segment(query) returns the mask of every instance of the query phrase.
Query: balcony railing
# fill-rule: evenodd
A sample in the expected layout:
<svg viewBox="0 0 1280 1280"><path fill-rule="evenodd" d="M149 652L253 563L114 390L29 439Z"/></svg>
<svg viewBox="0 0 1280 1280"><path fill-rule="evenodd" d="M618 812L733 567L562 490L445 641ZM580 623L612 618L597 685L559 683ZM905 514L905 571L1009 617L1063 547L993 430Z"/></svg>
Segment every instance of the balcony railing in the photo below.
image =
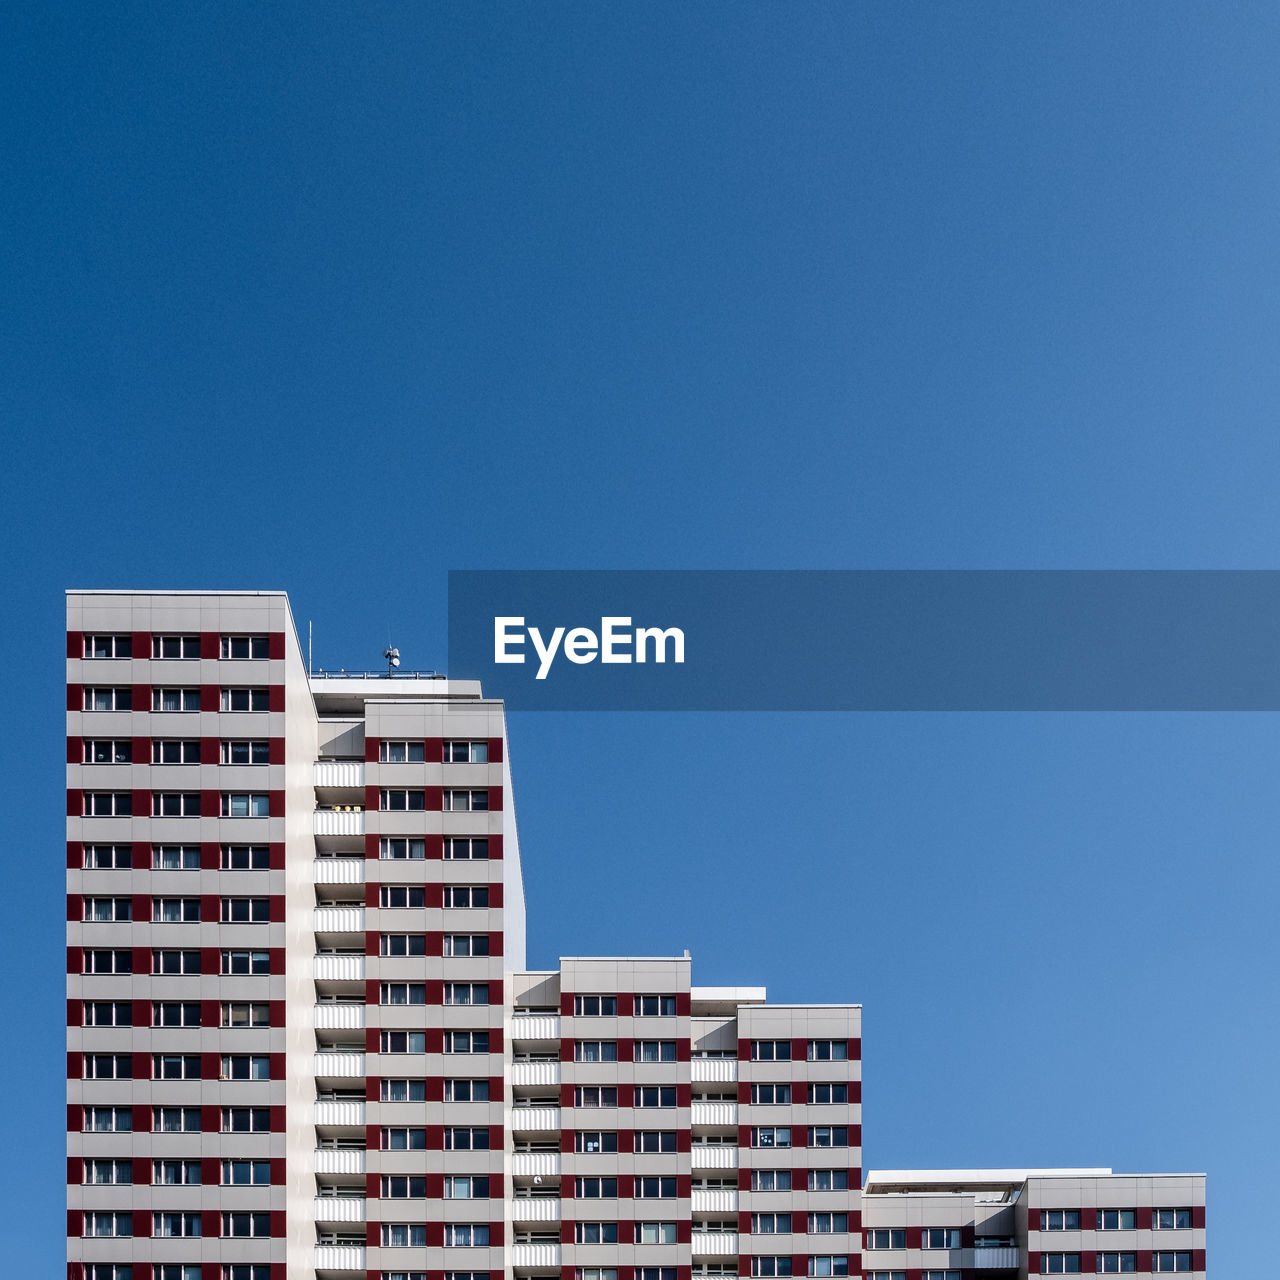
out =
<svg viewBox="0 0 1280 1280"><path fill-rule="evenodd" d="M364 1148L318 1148L315 1152L315 1171L319 1174L362 1174L366 1172L367 1154Z"/></svg>
<svg viewBox="0 0 1280 1280"><path fill-rule="evenodd" d="M366 1024L366 1007L363 1003L345 1002L321 1002L314 1006L315 1027L321 1029L362 1029Z"/></svg>
<svg viewBox="0 0 1280 1280"><path fill-rule="evenodd" d="M510 1110L510 1128L514 1131L554 1131L560 1129L560 1108L556 1106L523 1107L517 1106Z"/></svg>
<svg viewBox="0 0 1280 1280"><path fill-rule="evenodd" d="M315 1077L363 1077L365 1073L365 1054L357 1052L317 1052L313 1057Z"/></svg>
<svg viewBox="0 0 1280 1280"><path fill-rule="evenodd" d="M974 1267L978 1270L1017 1270L1020 1266L1019 1248L1015 1247L976 1248L974 1254Z"/></svg>
<svg viewBox="0 0 1280 1280"><path fill-rule="evenodd" d="M364 1222L366 1218L366 1199L362 1197L316 1196L313 1201L314 1220L328 1222Z"/></svg>
<svg viewBox="0 0 1280 1280"><path fill-rule="evenodd" d="M560 1018L554 1014L514 1015L511 1020L511 1037L513 1041L558 1041L560 1037Z"/></svg>
<svg viewBox="0 0 1280 1280"><path fill-rule="evenodd" d="M738 1078L738 1062L733 1059L695 1058L691 1062L691 1079L695 1082L708 1082L729 1083L736 1082Z"/></svg>
<svg viewBox="0 0 1280 1280"><path fill-rule="evenodd" d="M738 1151L737 1146L708 1144L693 1144L691 1152L691 1169L736 1169L738 1165Z"/></svg>
<svg viewBox="0 0 1280 1280"><path fill-rule="evenodd" d="M326 857L313 860L313 884L361 884L365 882L366 874L365 858L361 857Z"/></svg>
<svg viewBox="0 0 1280 1280"><path fill-rule="evenodd" d="M511 1165L512 1175L516 1177L559 1176L561 1169L560 1152L525 1152L511 1155Z"/></svg>
<svg viewBox="0 0 1280 1280"><path fill-rule="evenodd" d="M313 785L317 788L363 788L365 784L365 769L364 762L358 761L319 760L314 763Z"/></svg>
<svg viewBox="0 0 1280 1280"><path fill-rule="evenodd" d="M714 1257L735 1256L738 1251L738 1236L736 1232L709 1232L694 1230L692 1234L692 1257Z"/></svg>
<svg viewBox="0 0 1280 1280"><path fill-rule="evenodd" d="M509 1203L513 1222L558 1222L561 1218L561 1200L557 1197L515 1197Z"/></svg>
<svg viewBox="0 0 1280 1280"><path fill-rule="evenodd" d="M313 815L313 833L317 836L363 836L365 832L365 813L361 810L316 809Z"/></svg>
<svg viewBox="0 0 1280 1280"><path fill-rule="evenodd" d="M365 928L365 913L363 907L318 907L313 912L313 928L316 933L363 933Z"/></svg>
<svg viewBox="0 0 1280 1280"><path fill-rule="evenodd" d="M703 1102L693 1101L691 1109L691 1122L692 1126L727 1127L736 1127L738 1123L738 1107L736 1103L726 1102Z"/></svg>
<svg viewBox="0 0 1280 1280"><path fill-rule="evenodd" d="M314 958L314 978L318 981L363 981L365 977L366 957L362 954L317 954Z"/></svg>
<svg viewBox="0 0 1280 1280"><path fill-rule="evenodd" d="M701 1189L694 1189L691 1194L691 1208L692 1212L715 1213L736 1213L738 1209L738 1194L736 1190L726 1189L709 1190Z"/></svg>
<svg viewBox="0 0 1280 1280"><path fill-rule="evenodd" d="M561 1248L559 1244L549 1243L520 1243L512 1245L509 1252L510 1264L513 1268L530 1267L538 1267L551 1268L560 1266Z"/></svg>
<svg viewBox="0 0 1280 1280"><path fill-rule="evenodd" d="M317 1271L349 1271L364 1274L366 1267L366 1250L364 1246L348 1245L317 1245L315 1249L314 1266Z"/></svg>
<svg viewBox="0 0 1280 1280"><path fill-rule="evenodd" d="M560 1062L513 1062L511 1070L511 1082L513 1086L554 1086L560 1084L561 1077Z"/></svg>
<svg viewBox="0 0 1280 1280"><path fill-rule="evenodd" d="M342 1126L365 1127L366 1104L362 1101L350 1100L324 1100L316 1102L315 1121L316 1126Z"/></svg>

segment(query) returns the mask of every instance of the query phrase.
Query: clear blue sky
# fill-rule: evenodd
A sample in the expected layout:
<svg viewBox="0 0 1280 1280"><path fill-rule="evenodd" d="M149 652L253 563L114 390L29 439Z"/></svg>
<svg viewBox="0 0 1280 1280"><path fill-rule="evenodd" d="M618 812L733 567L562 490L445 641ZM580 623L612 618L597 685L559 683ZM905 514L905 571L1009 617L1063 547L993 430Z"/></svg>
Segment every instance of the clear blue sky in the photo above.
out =
<svg viewBox="0 0 1280 1280"><path fill-rule="evenodd" d="M410 665L443 665L447 568L1277 567L1280 373L1280 10L1273 4L69 4L9 3L0 17L0 406L7 450L0 480L10 730L2 748L9 817L3 931L10 962L5 1205L26 1227L5 1245L13 1274L60 1275L63 1255L62 594L64 587L286 588L325 665L373 664L390 634ZM1269 715L524 715L510 731L537 966L565 953L693 950L699 982L764 982L776 998L864 1001L868 1166L1071 1164L1209 1172L1213 1274L1248 1275L1280 1195L1276 1164L1278 723Z"/></svg>

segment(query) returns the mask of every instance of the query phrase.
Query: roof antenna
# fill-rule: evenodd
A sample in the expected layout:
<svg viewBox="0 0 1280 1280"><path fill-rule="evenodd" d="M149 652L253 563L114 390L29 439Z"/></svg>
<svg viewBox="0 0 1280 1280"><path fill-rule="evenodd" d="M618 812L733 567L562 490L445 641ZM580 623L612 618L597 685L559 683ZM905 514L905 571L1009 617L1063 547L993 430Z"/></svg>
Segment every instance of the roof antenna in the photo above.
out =
<svg viewBox="0 0 1280 1280"><path fill-rule="evenodd" d="M400 655L398 649L388 645L383 654L384 659L388 661L388 669L387 673L388 677L392 676L395 668L398 668L400 664Z"/></svg>

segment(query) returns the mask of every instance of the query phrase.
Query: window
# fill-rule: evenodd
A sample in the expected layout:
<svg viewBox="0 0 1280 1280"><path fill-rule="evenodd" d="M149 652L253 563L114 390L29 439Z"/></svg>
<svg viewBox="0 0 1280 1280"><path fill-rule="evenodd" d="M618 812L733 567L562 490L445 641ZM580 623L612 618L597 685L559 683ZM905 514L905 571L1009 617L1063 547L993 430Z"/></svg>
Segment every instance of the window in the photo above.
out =
<svg viewBox="0 0 1280 1280"><path fill-rule="evenodd" d="M383 1247L426 1247L426 1228L424 1224L384 1224L381 1228L381 1243Z"/></svg>
<svg viewBox="0 0 1280 1280"><path fill-rule="evenodd" d="M152 1165L152 1181L154 1185L200 1185L202 1181L200 1160L155 1160Z"/></svg>
<svg viewBox="0 0 1280 1280"><path fill-rule="evenodd" d="M618 1190L616 1178L604 1177L576 1177L575 1182L575 1196L580 1199L611 1199L617 1197Z"/></svg>
<svg viewBox="0 0 1280 1280"><path fill-rule="evenodd" d="M814 1256L809 1258L808 1273L811 1276L825 1277L830 1276L847 1276L849 1272L849 1260L847 1255L837 1255L835 1256Z"/></svg>
<svg viewBox="0 0 1280 1280"><path fill-rule="evenodd" d="M395 1031L384 1030L380 1034L380 1052L387 1054L422 1054L426 1052L425 1039L425 1032Z"/></svg>
<svg viewBox="0 0 1280 1280"><path fill-rule="evenodd" d="M152 1079L200 1079L200 1057L195 1055L152 1054Z"/></svg>
<svg viewBox="0 0 1280 1280"><path fill-rule="evenodd" d="M222 660L265 659L269 658L269 640L267 635L225 635L221 637L220 653Z"/></svg>
<svg viewBox="0 0 1280 1280"><path fill-rule="evenodd" d="M383 1175L381 1179L381 1198L426 1199L426 1178L422 1176L392 1175Z"/></svg>
<svg viewBox="0 0 1280 1280"><path fill-rule="evenodd" d="M444 1131L444 1150L488 1150L490 1133L488 1127L446 1127Z"/></svg>
<svg viewBox="0 0 1280 1280"><path fill-rule="evenodd" d="M200 743L198 739L190 740L166 739L154 738L152 742L152 764L200 764Z"/></svg>
<svg viewBox="0 0 1280 1280"><path fill-rule="evenodd" d="M392 789L384 788L380 790L379 807L381 811L401 812L405 811L420 812L425 810L425 791L412 789Z"/></svg>
<svg viewBox="0 0 1280 1280"><path fill-rule="evenodd" d="M675 1062L677 1058L677 1046L674 1040L657 1041L653 1040L642 1040L635 1043L635 1061L640 1062Z"/></svg>
<svg viewBox="0 0 1280 1280"><path fill-rule="evenodd" d="M844 1233L848 1231L848 1213L817 1212L809 1214L807 1231L811 1234ZM922 1247L936 1247L927 1245ZM931 1233L925 1232L926 1236Z"/></svg>
<svg viewBox="0 0 1280 1280"><path fill-rule="evenodd" d="M133 971L131 950L86 950L83 956L83 973L114 973L129 974Z"/></svg>
<svg viewBox="0 0 1280 1280"><path fill-rule="evenodd" d="M1131 1273L1135 1271L1135 1255L1130 1252L1103 1252L1097 1254L1097 1274L1124 1273Z"/></svg>
<svg viewBox="0 0 1280 1280"><path fill-rule="evenodd" d="M489 906L489 887L473 885L446 885L443 889L443 906L447 908L484 908Z"/></svg>
<svg viewBox="0 0 1280 1280"><path fill-rule="evenodd" d="M676 1222L641 1222L636 1224L636 1244L676 1244Z"/></svg>
<svg viewBox="0 0 1280 1280"><path fill-rule="evenodd" d="M425 888L420 886L383 885L380 888L380 906L384 908L402 908L425 907Z"/></svg>
<svg viewBox="0 0 1280 1280"><path fill-rule="evenodd" d="M443 758L445 763L488 763L488 741L448 741L443 744Z"/></svg>
<svg viewBox="0 0 1280 1280"><path fill-rule="evenodd" d="M487 1199L490 1195L490 1179L488 1175L448 1176L444 1179L444 1197L459 1199Z"/></svg>
<svg viewBox="0 0 1280 1280"><path fill-rule="evenodd" d="M636 1177L634 1186L635 1198L640 1199L674 1199L677 1195L677 1179L673 1177Z"/></svg>
<svg viewBox="0 0 1280 1280"><path fill-rule="evenodd" d="M445 934L443 952L445 957L484 957L490 955L490 942L488 934Z"/></svg>
<svg viewBox="0 0 1280 1280"><path fill-rule="evenodd" d="M751 1190L756 1191L781 1191L792 1190L792 1174L790 1170L753 1170L751 1177Z"/></svg>
<svg viewBox="0 0 1280 1280"><path fill-rule="evenodd" d="M478 1079L449 1079L444 1082L444 1102L486 1102L490 1100L490 1081L486 1078Z"/></svg>
<svg viewBox="0 0 1280 1280"><path fill-rule="evenodd" d="M613 1131L576 1131L574 1136L575 1140L575 1151L582 1153L616 1153L618 1149L618 1134Z"/></svg>
<svg viewBox="0 0 1280 1280"><path fill-rule="evenodd" d="M132 898L86 897L84 901L84 918L86 922L122 922L132 920Z"/></svg>
<svg viewBox="0 0 1280 1280"><path fill-rule="evenodd" d="M587 995L579 995L574 997L574 1010L575 1016L603 1016L612 1017L617 1016L617 996Z"/></svg>
<svg viewBox="0 0 1280 1280"><path fill-rule="evenodd" d="M221 1274L222 1280L270 1280L270 1264L223 1264ZM198 1276L191 1279L198 1280Z"/></svg>
<svg viewBox="0 0 1280 1280"><path fill-rule="evenodd" d="M383 1127L381 1131L381 1150L426 1150L426 1128L400 1127Z"/></svg>
<svg viewBox="0 0 1280 1280"><path fill-rule="evenodd" d="M815 1169L808 1172L808 1190L813 1191L842 1190L848 1190L848 1169L839 1169L823 1170Z"/></svg>
<svg viewBox="0 0 1280 1280"><path fill-rule="evenodd" d="M152 869L175 870L198 870L200 866L200 849L198 845L152 845Z"/></svg>
<svg viewBox="0 0 1280 1280"><path fill-rule="evenodd" d="M265 898L222 898L221 903L221 918L224 923L236 922L243 923L266 923L269 919L269 900Z"/></svg>
<svg viewBox="0 0 1280 1280"><path fill-rule="evenodd" d="M380 1086L380 1099L385 1102L422 1102L426 1100L425 1079L382 1079Z"/></svg>
<svg viewBox="0 0 1280 1280"><path fill-rule="evenodd" d="M152 792L152 817L200 817L200 793L172 793Z"/></svg>
<svg viewBox="0 0 1280 1280"><path fill-rule="evenodd" d="M152 1027L200 1027L200 1004L196 1002L152 1002Z"/></svg>
<svg viewBox="0 0 1280 1280"><path fill-rule="evenodd" d="M617 1062L617 1041L583 1040L576 1040L574 1044L574 1060L580 1062Z"/></svg>
<svg viewBox="0 0 1280 1280"><path fill-rule="evenodd" d="M837 1147L848 1147L848 1127L814 1126L808 1130L808 1146L812 1148Z"/></svg>
<svg viewBox="0 0 1280 1280"><path fill-rule="evenodd" d="M809 1040L807 1046L807 1061L842 1061L848 1059L848 1043L844 1040Z"/></svg>
<svg viewBox="0 0 1280 1280"><path fill-rule="evenodd" d="M151 973L156 974L198 975L200 971L200 952L195 950L153 950L151 954Z"/></svg>
<svg viewBox="0 0 1280 1280"><path fill-rule="evenodd" d="M1152 1229L1190 1229L1192 1225L1192 1214L1190 1208L1157 1208L1152 1210Z"/></svg>
<svg viewBox="0 0 1280 1280"><path fill-rule="evenodd" d="M177 636L173 635L152 635L152 659L195 659L200 657L200 644L198 635Z"/></svg>
<svg viewBox="0 0 1280 1280"><path fill-rule="evenodd" d="M83 811L85 816L132 816L132 792L83 792Z"/></svg>
<svg viewBox="0 0 1280 1280"><path fill-rule="evenodd" d="M847 1104L848 1099L848 1086L844 1083L810 1083L807 1091L809 1105Z"/></svg>
<svg viewBox="0 0 1280 1280"><path fill-rule="evenodd" d="M83 1025L87 1027L118 1026L132 1026L132 1004L128 1001L113 1002L109 1001L86 1001L83 1005Z"/></svg>
<svg viewBox="0 0 1280 1280"><path fill-rule="evenodd" d="M575 1280L618 1280L618 1273L616 1268L589 1267L585 1268L575 1268Z"/></svg>
<svg viewBox="0 0 1280 1280"><path fill-rule="evenodd" d="M380 858L384 860L425 860L425 840L418 838L393 838L383 837L380 841Z"/></svg>
<svg viewBox="0 0 1280 1280"><path fill-rule="evenodd" d="M467 1053L484 1054L489 1053L489 1031L452 1032L446 1031L444 1035L444 1053L449 1054L463 1054Z"/></svg>
<svg viewBox="0 0 1280 1280"><path fill-rule="evenodd" d="M252 688L222 688L220 696L220 709L224 712L263 712L269 710L269 689L261 687Z"/></svg>
<svg viewBox="0 0 1280 1280"><path fill-rule="evenodd" d="M270 743L266 740L222 740L221 745L221 763L225 765L264 765L270 763Z"/></svg>
<svg viewBox="0 0 1280 1280"><path fill-rule="evenodd" d="M132 1054L85 1054L82 1060L82 1076L86 1079L132 1079Z"/></svg>
<svg viewBox="0 0 1280 1280"><path fill-rule="evenodd" d="M270 1060L268 1055L223 1055L221 1059L221 1078L225 1080L270 1080Z"/></svg>
<svg viewBox="0 0 1280 1280"><path fill-rule="evenodd" d="M676 1086L637 1086L634 1091L634 1105L639 1108L672 1108L676 1106Z"/></svg>
<svg viewBox="0 0 1280 1280"><path fill-rule="evenodd" d="M443 987L443 1005L487 1005L489 1001L489 987L487 983L445 983Z"/></svg>
<svg viewBox="0 0 1280 1280"><path fill-rule="evenodd" d="M865 1231L865 1246L868 1250L901 1249L906 1248L906 1236L905 1229L876 1229Z"/></svg>
<svg viewBox="0 0 1280 1280"><path fill-rule="evenodd" d="M1188 1272L1192 1270L1192 1260L1190 1251L1181 1251L1175 1252L1161 1251L1152 1254L1152 1271L1156 1273L1175 1272Z"/></svg>
<svg viewBox="0 0 1280 1280"><path fill-rule="evenodd" d="M221 1112L221 1131L225 1133L263 1133L270 1132L270 1107L222 1107Z"/></svg>
<svg viewBox="0 0 1280 1280"><path fill-rule="evenodd" d="M84 846L84 868L89 869L126 869L132 866L132 851L130 845L115 845L89 844Z"/></svg>
<svg viewBox="0 0 1280 1280"><path fill-rule="evenodd" d="M133 1236L132 1213L125 1211L109 1211L85 1212L83 1216L83 1235L89 1237Z"/></svg>
<svg viewBox="0 0 1280 1280"><path fill-rule="evenodd" d="M446 789L443 793L443 811L448 812L482 812L489 810L489 794L487 789Z"/></svg>
<svg viewBox="0 0 1280 1280"><path fill-rule="evenodd" d="M270 1214L266 1212L222 1212L222 1237L270 1237Z"/></svg>
<svg viewBox="0 0 1280 1280"><path fill-rule="evenodd" d="M787 1148L791 1146L791 1132L789 1127L752 1127L751 1132L751 1147L756 1148Z"/></svg>
<svg viewBox="0 0 1280 1280"><path fill-rule="evenodd" d="M618 1224L611 1222L584 1222L580 1221L575 1223L575 1243L582 1244L618 1244Z"/></svg>
<svg viewBox="0 0 1280 1280"><path fill-rule="evenodd" d="M487 860L489 856L489 838L473 838L451 837L445 839L443 855L446 860Z"/></svg>
<svg viewBox="0 0 1280 1280"><path fill-rule="evenodd" d="M959 1228L927 1228L922 1231L922 1249L952 1249L961 1247L961 1234Z"/></svg>
<svg viewBox="0 0 1280 1280"><path fill-rule="evenodd" d="M672 995L635 995L634 1000L634 1016L643 1016L647 1017L660 1016L676 1016L676 997Z"/></svg>
<svg viewBox="0 0 1280 1280"><path fill-rule="evenodd" d="M201 1233L201 1214L194 1212L157 1212L152 1214L152 1237L199 1237Z"/></svg>
<svg viewBox="0 0 1280 1280"><path fill-rule="evenodd" d="M154 1280L201 1280L202 1270L200 1264L153 1264L152 1276Z"/></svg>
<svg viewBox="0 0 1280 1280"><path fill-rule="evenodd" d="M128 1159L85 1160L83 1178L87 1185L127 1185L133 1182L132 1161Z"/></svg>
<svg viewBox="0 0 1280 1280"><path fill-rule="evenodd" d="M221 1026L226 1027L265 1027L270 1025L269 1004L265 1002L223 1002L221 1006Z"/></svg>
<svg viewBox="0 0 1280 1280"><path fill-rule="evenodd" d="M380 938L380 954L386 956L426 956L426 939L424 934L384 934Z"/></svg>
<svg viewBox="0 0 1280 1280"><path fill-rule="evenodd" d="M152 922L200 922L200 898L152 898Z"/></svg>
<svg viewBox="0 0 1280 1280"><path fill-rule="evenodd" d="M224 950L221 954L221 972L225 975L265 975L270 973L270 953L266 951L238 951Z"/></svg>
<svg viewBox="0 0 1280 1280"><path fill-rule="evenodd" d="M426 1001L425 983L381 983L380 988L380 1005L425 1005Z"/></svg>
<svg viewBox="0 0 1280 1280"><path fill-rule="evenodd" d="M1078 1274L1080 1270L1080 1253L1041 1253L1041 1274Z"/></svg>
<svg viewBox="0 0 1280 1280"><path fill-rule="evenodd" d="M752 1040L751 1045L751 1061L786 1061L791 1059L791 1042L787 1040Z"/></svg>
<svg viewBox="0 0 1280 1280"><path fill-rule="evenodd" d="M177 1132L200 1133L200 1108L165 1107L152 1107L152 1131L158 1133L173 1133Z"/></svg>
<svg viewBox="0 0 1280 1280"><path fill-rule="evenodd" d="M269 845L222 845L221 850L221 868L229 870L269 870Z"/></svg>
<svg viewBox="0 0 1280 1280"><path fill-rule="evenodd" d="M950 1269L948 1270L926 1270L921 1273L921 1280L961 1280L961 1274L960 1270Z"/></svg>
<svg viewBox="0 0 1280 1280"><path fill-rule="evenodd" d="M490 1273L486 1272L452 1271L446 1271L442 1273L443 1280L491 1280ZM425 1273L414 1273L407 1280L426 1280ZM406 1280L402 1274L390 1275L389 1280ZM384 1273L384 1278L388 1277L388 1273Z"/></svg>
<svg viewBox="0 0 1280 1280"><path fill-rule="evenodd" d="M379 747L379 760L384 763L393 762L421 762L425 760L425 747L422 741L381 741Z"/></svg>
<svg viewBox="0 0 1280 1280"><path fill-rule="evenodd" d="M457 1224L445 1223L444 1228L444 1247L488 1247L490 1238L490 1229L488 1224Z"/></svg>
<svg viewBox="0 0 1280 1280"><path fill-rule="evenodd" d="M85 635L83 657L88 659L132 658L132 636L127 634L107 634L105 635Z"/></svg>
<svg viewBox="0 0 1280 1280"><path fill-rule="evenodd" d="M634 1133L634 1150L638 1153L668 1153L675 1152L677 1148L677 1136L675 1130L639 1130Z"/></svg>
<svg viewBox="0 0 1280 1280"><path fill-rule="evenodd" d="M1080 1210L1040 1210L1040 1230L1045 1231L1080 1230Z"/></svg>
<svg viewBox="0 0 1280 1280"><path fill-rule="evenodd" d="M131 1263L85 1263L83 1272L84 1280L133 1280L133 1268Z"/></svg>
<svg viewBox="0 0 1280 1280"><path fill-rule="evenodd" d="M83 691L83 709L87 711L125 711L132 710L132 689L128 687L86 687Z"/></svg>
<svg viewBox="0 0 1280 1280"><path fill-rule="evenodd" d="M792 1261L790 1257L775 1256L761 1257L757 1256L751 1258L751 1275L758 1277L788 1277L792 1275Z"/></svg>
<svg viewBox="0 0 1280 1280"><path fill-rule="evenodd" d="M132 1107L90 1106L84 1109L84 1132L132 1132Z"/></svg>
<svg viewBox="0 0 1280 1280"><path fill-rule="evenodd" d="M751 1103L759 1105L788 1105L791 1101L791 1084L771 1084L759 1083L751 1085Z"/></svg>
<svg viewBox="0 0 1280 1280"><path fill-rule="evenodd" d="M267 793L221 793L221 817L270 817L270 799Z"/></svg>
<svg viewBox="0 0 1280 1280"><path fill-rule="evenodd" d="M790 1233L792 1229L791 1213L756 1213L751 1215L751 1233L766 1234Z"/></svg>
<svg viewBox="0 0 1280 1280"><path fill-rule="evenodd" d="M574 1105L578 1107L617 1107L617 1086L589 1085L591 1086L576 1086L574 1090Z"/></svg>
<svg viewBox="0 0 1280 1280"><path fill-rule="evenodd" d="M200 710L200 692L198 688L152 688L152 711L157 713L162 712L196 712Z"/></svg>
<svg viewBox="0 0 1280 1280"><path fill-rule="evenodd" d="M131 763L132 755L132 739L86 739L83 743L83 759L85 763L113 764L118 763Z"/></svg>
<svg viewBox="0 0 1280 1280"><path fill-rule="evenodd" d="M1132 1230L1135 1226L1135 1211L1131 1209L1098 1209L1097 1214L1097 1230L1103 1231L1118 1230Z"/></svg>

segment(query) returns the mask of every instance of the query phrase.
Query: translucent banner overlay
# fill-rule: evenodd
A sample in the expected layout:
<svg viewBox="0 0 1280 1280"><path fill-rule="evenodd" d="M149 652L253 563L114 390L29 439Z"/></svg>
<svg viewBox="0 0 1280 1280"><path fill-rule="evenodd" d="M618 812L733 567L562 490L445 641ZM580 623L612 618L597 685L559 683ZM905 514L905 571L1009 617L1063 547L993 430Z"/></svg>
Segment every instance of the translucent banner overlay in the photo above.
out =
<svg viewBox="0 0 1280 1280"><path fill-rule="evenodd" d="M449 574L449 676L482 681L485 695L503 698L513 710L1077 711L1280 710L1280 571L454 571Z"/></svg>

